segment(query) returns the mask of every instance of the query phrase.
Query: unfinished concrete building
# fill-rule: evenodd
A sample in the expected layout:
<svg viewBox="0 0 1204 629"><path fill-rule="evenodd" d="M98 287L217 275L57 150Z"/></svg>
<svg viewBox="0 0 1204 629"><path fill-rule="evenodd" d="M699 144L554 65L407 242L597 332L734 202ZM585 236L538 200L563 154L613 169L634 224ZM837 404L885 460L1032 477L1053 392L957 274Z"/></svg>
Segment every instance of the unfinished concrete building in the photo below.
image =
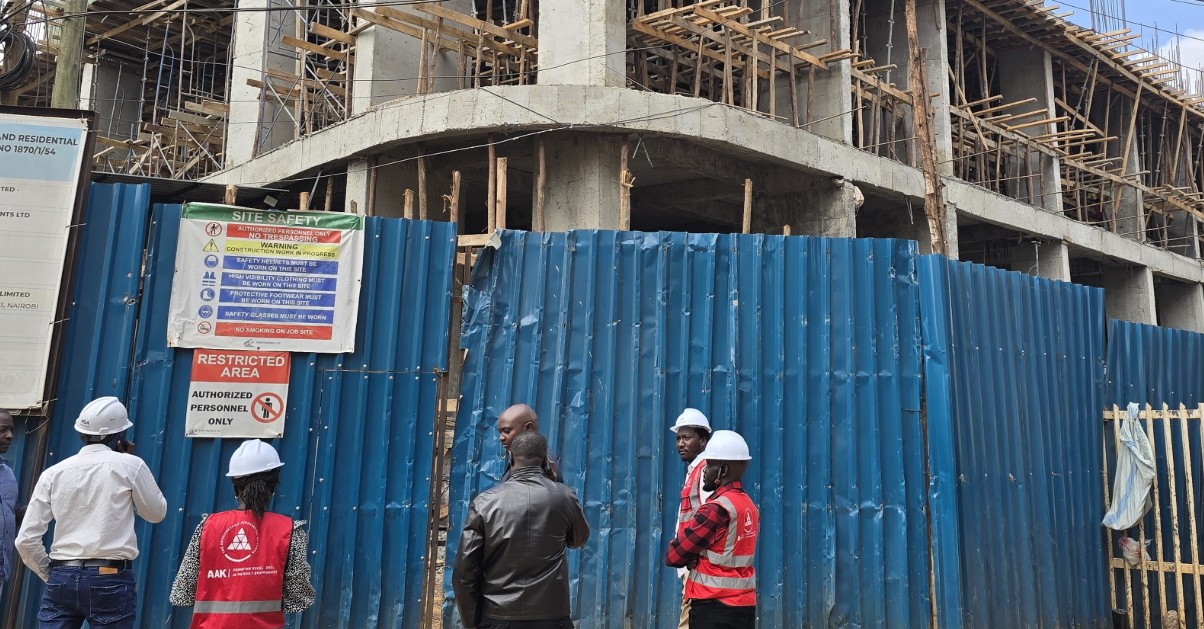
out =
<svg viewBox="0 0 1204 629"><path fill-rule="evenodd" d="M1026 273L1104 287L1108 316L1204 332L1204 292L1199 221L1204 217L1204 98L1187 92L1181 66L1142 47L1137 35L1122 27L1090 29L1072 24L1058 7L1031 0L478 0L366 2L240 0L234 13L209 0L101 1L89 10L134 10L89 16L83 105L100 111L98 169L269 189L255 204L458 221L464 235L485 234L496 228L677 230L917 239L923 249ZM54 52L53 32L43 30L45 55ZM21 98L37 101L36 85Z"/></svg>

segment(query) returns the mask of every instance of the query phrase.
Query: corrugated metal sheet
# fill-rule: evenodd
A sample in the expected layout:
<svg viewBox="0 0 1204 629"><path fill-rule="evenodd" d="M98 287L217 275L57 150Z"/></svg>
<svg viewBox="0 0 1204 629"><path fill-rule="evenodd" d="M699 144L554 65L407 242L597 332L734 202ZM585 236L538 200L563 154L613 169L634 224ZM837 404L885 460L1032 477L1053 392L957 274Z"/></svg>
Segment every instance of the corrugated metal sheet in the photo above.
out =
<svg viewBox="0 0 1204 629"><path fill-rule="evenodd" d="M72 413L93 397L124 390L131 368L129 358L133 343L134 323L137 316L141 261L149 216L149 187L144 185L94 185L90 187L84 225L78 237L78 249L74 267L72 307L66 327L55 401L53 423L38 418L18 422L18 434L7 457L13 466L23 490L22 503L26 501L34 480L37 431L57 433L56 429L74 418ZM29 625L18 622L15 626L32 626L41 589L39 580L28 572L24 579L24 595L18 602L16 618L29 619ZM12 594L10 586L5 592L5 610Z"/></svg>
<svg viewBox="0 0 1204 629"><path fill-rule="evenodd" d="M451 278L455 247L454 227L450 224L371 218L366 221L363 285L355 354L293 354L285 437L276 443L286 463L274 509L310 521L311 559L319 604L289 626L314 627L419 627L424 563L438 373L446 369ZM186 627L190 613L168 607L168 593L178 562L201 514L233 507L232 488L224 477L225 464L241 440L186 439L183 427L192 351L166 348L166 325L180 206L156 207L141 290L109 290L94 322L80 318L68 349L68 371L76 358L96 370L132 362L134 370L78 383L71 373L63 383L71 393L58 408L52 428L51 463L75 453L79 445L69 422L82 403L93 395L116 394L128 400L139 450L164 490L170 508L165 522L152 526L142 522L136 527L143 557L137 562L141 626ZM123 263L103 272L108 282L140 277L141 244L135 257L125 244L118 247ZM124 344L109 351L90 351L94 347L124 339ZM136 337L128 312L131 303L139 309ZM30 591L27 600L34 605L39 592Z"/></svg>
<svg viewBox="0 0 1204 629"><path fill-rule="evenodd" d="M1117 320L1108 320L1108 383L1105 404L1109 406L1114 404L1124 409L1128 402L1150 403L1158 409L1163 402L1176 408L1180 403L1191 407L1204 402L1204 334Z"/></svg>
<svg viewBox="0 0 1204 629"><path fill-rule="evenodd" d="M1104 365L1103 291L926 255L919 260L924 320L927 421L934 471L932 505L938 603L944 627L1093 627L1110 625L1100 522L1104 509L1100 486L1102 423L1100 419ZM957 474L948 475L939 450L952 443ZM955 513L957 533L950 534Z"/></svg>
<svg viewBox="0 0 1204 629"><path fill-rule="evenodd" d="M453 453L448 556L453 557L470 498L500 477L504 459L493 428L497 415L510 403L526 401L537 408L569 483L579 493L594 531L585 550L570 552L574 614L584 628L675 626L682 591L673 571L663 565L685 467L676 454L667 427L685 405L703 409L717 428L735 428L748 438L754 455L747 489L761 508L763 528L757 557L760 627L927 627L930 623L918 318L915 243L771 236L577 231L561 234L502 232L500 248L483 250L467 292L463 344L468 351Z"/></svg>

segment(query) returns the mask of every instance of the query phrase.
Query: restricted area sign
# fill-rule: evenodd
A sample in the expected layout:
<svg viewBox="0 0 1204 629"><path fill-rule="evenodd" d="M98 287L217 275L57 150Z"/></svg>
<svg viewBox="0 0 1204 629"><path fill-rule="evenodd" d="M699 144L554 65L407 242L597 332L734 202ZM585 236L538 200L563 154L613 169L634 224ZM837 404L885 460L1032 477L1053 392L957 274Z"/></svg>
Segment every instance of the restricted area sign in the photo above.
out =
<svg viewBox="0 0 1204 629"><path fill-rule="evenodd" d="M283 352L197 349L194 353L186 422L186 436L214 438L277 438L283 435L290 366L290 353Z"/></svg>

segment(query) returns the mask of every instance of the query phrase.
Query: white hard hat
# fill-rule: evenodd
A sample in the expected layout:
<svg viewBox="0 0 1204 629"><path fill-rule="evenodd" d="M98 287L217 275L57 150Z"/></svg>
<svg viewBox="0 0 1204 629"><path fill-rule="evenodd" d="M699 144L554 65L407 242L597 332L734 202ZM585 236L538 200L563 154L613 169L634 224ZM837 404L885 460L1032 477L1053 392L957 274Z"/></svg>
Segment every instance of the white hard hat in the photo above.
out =
<svg viewBox="0 0 1204 629"><path fill-rule="evenodd" d="M710 461L744 461L751 460L747 443L738 433L728 430L718 430L713 433L704 451L697 457Z"/></svg>
<svg viewBox="0 0 1204 629"><path fill-rule="evenodd" d="M104 436L119 433L133 426L128 417L127 409L118 398L111 396L104 396L96 399L88 403L81 411L75 423L75 430L80 433L89 435Z"/></svg>
<svg viewBox="0 0 1204 629"><path fill-rule="evenodd" d="M669 429L676 434L680 427L700 427L706 429L709 433L711 428L707 417L699 410L692 408L685 408L677 418L675 424Z"/></svg>
<svg viewBox="0 0 1204 629"><path fill-rule="evenodd" d="M263 441L256 439L243 442L231 457L229 468L228 477L241 477L263 472L282 467L283 463L273 446Z"/></svg>

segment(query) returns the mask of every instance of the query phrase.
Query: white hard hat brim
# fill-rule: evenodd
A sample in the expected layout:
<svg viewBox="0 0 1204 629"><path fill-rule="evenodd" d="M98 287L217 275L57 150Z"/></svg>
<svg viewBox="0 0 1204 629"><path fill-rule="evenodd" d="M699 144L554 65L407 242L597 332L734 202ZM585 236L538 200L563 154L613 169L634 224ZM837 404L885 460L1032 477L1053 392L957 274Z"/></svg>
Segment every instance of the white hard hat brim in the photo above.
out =
<svg viewBox="0 0 1204 629"><path fill-rule="evenodd" d="M226 475L226 477L235 478L239 478L267 472L284 466L284 462L280 462L279 464L272 465L259 470L249 471L238 471L240 472L229 471Z"/></svg>
<svg viewBox="0 0 1204 629"><path fill-rule="evenodd" d="M685 423L687 424L674 425L669 428L670 432L676 434L680 428L684 427L701 428L706 430L710 433L710 426L701 424L691 423Z"/></svg>
<svg viewBox="0 0 1204 629"><path fill-rule="evenodd" d="M752 460L751 455L733 456L729 454L725 455L720 455L705 450L697 456L698 458L710 461L718 462L721 461L748 461Z"/></svg>
<svg viewBox="0 0 1204 629"><path fill-rule="evenodd" d="M133 427L133 423L127 418L124 425L115 430L109 431L95 431L82 428L77 423L75 429L79 433L94 436L107 436L107 435L120 433Z"/></svg>

